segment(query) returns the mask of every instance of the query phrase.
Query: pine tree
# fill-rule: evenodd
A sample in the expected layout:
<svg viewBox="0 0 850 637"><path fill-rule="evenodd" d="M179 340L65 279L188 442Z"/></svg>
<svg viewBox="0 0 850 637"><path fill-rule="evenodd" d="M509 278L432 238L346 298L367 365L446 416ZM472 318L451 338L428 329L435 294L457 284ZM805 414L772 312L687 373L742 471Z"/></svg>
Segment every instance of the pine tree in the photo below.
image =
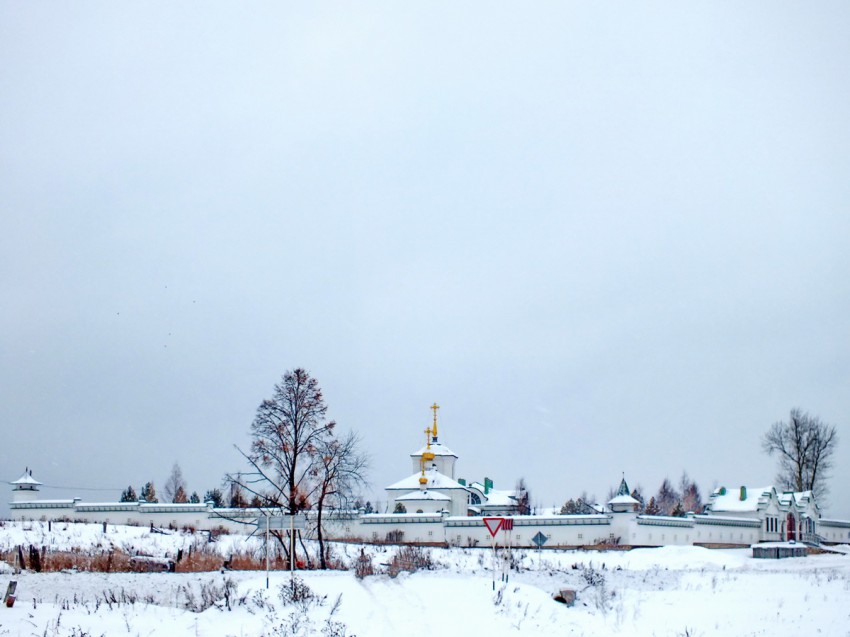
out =
<svg viewBox="0 0 850 637"><path fill-rule="evenodd" d="M369 514L374 512L373 506L372 506L370 501L367 501L364 508L364 513Z"/></svg>
<svg viewBox="0 0 850 637"><path fill-rule="evenodd" d="M215 488L206 492L204 498L204 502L212 502L214 508L219 508L223 507L224 501L223 495L219 489Z"/></svg>
<svg viewBox="0 0 850 637"><path fill-rule="evenodd" d="M560 512L561 515L574 515L578 513L578 508L576 502L571 498L561 507Z"/></svg>
<svg viewBox="0 0 850 637"><path fill-rule="evenodd" d="M184 489L182 485L179 485L172 501L174 503L187 503L188 499Z"/></svg>
<svg viewBox="0 0 850 637"><path fill-rule="evenodd" d="M248 503L243 493L241 488L237 485L232 485L231 491L231 495L229 505L232 508L243 508L247 507Z"/></svg>
<svg viewBox="0 0 850 637"><path fill-rule="evenodd" d="M393 513L394 513L398 514L407 513L407 510L403 503L399 502L397 502L394 509Z"/></svg>
<svg viewBox="0 0 850 637"><path fill-rule="evenodd" d="M654 496L652 496L649 501L647 505L644 513L647 515L659 515L661 512L657 504Z"/></svg>
<svg viewBox="0 0 850 637"><path fill-rule="evenodd" d="M200 503L200 499L197 493L198 492L193 491L189 499L190 504L191 503L196 504Z"/></svg>
<svg viewBox="0 0 850 637"><path fill-rule="evenodd" d="M156 490L153 482L149 480L145 485L142 490L141 495L141 500L148 503L159 503L156 494Z"/></svg>
<svg viewBox="0 0 850 637"><path fill-rule="evenodd" d="M128 486L126 490L121 493L120 502L137 502L138 500L137 494L132 486Z"/></svg>
<svg viewBox="0 0 850 637"><path fill-rule="evenodd" d="M684 509L681 501L676 503L676 504L671 513L671 516L676 517L685 517L685 509Z"/></svg>
<svg viewBox="0 0 850 637"><path fill-rule="evenodd" d="M646 509L646 504L643 497L640 486L638 486L631 492L631 497L635 499L640 503L637 507L637 511L640 513L644 513Z"/></svg>

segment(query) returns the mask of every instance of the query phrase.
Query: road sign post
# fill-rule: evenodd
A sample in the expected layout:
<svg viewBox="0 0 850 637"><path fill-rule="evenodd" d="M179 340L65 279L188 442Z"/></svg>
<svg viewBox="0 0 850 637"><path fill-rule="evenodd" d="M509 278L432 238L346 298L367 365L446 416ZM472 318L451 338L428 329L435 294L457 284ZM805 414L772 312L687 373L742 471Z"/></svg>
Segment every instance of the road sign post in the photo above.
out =
<svg viewBox="0 0 850 637"><path fill-rule="evenodd" d="M306 517L304 514L286 515L269 515L264 513L262 518L257 518L256 525L259 530L264 530L266 537L266 569L267 573L266 582L266 587L269 588L269 555L268 546L270 530L284 531L288 531L290 542L290 566L291 578L294 577L293 573L295 565L295 530L301 531L306 529Z"/></svg>
<svg viewBox="0 0 850 637"><path fill-rule="evenodd" d="M484 517L483 521L491 536L491 541L493 552L493 577L492 587L495 592L495 577L497 566L496 537L505 520L504 518L496 517Z"/></svg>

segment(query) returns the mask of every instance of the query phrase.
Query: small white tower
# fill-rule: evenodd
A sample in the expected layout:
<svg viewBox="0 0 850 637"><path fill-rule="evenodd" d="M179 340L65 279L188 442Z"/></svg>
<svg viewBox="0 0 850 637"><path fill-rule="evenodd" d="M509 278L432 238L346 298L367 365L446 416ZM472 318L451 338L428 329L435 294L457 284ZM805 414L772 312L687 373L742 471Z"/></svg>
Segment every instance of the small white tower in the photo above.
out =
<svg viewBox="0 0 850 637"><path fill-rule="evenodd" d="M617 494L607 503L610 510L615 513L632 513L636 512L640 504L638 500L630 496L629 488L623 475Z"/></svg>
<svg viewBox="0 0 850 637"><path fill-rule="evenodd" d="M15 481L11 482L13 486L12 498L12 502L24 502L33 501L38 499L38 486L43 485L32 477L32 471L27 468L22 476Z"/></svg>

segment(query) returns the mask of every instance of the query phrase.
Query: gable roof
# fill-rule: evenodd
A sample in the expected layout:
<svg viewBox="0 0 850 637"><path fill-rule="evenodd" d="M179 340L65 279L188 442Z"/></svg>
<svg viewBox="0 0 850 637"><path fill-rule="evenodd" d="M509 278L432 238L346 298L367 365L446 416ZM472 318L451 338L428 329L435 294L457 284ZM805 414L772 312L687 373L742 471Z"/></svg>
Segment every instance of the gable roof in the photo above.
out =
<svg viewBox="0 0 850 637"><path fill-rule="evenodd" d="M429 469L424 473L427 480L426 488L431 489L458 489L467 490L461 484L433 469ZM419 480L422 475L420 471L385 488L387 490L402 490L409 491L418 490L420 486Z"/></svg>
<svg viewBox="0 0 850 637"><path fill-rule="evenodd" d="M760 487L749 487L743 486L738 488L727 489L723 487L715 490L710 497L709 507L711 511L728 512L754 512L759 510L760 506L766 506L771 498L776 492L772 486Z"/></svg>
<svg viewBox="0 0 850 637"><path fill-rule="evenodd" d="M431 491L427 490L419 490L410 492L394 499L397 501L451 501L450 497L434 491Z"/></svg>

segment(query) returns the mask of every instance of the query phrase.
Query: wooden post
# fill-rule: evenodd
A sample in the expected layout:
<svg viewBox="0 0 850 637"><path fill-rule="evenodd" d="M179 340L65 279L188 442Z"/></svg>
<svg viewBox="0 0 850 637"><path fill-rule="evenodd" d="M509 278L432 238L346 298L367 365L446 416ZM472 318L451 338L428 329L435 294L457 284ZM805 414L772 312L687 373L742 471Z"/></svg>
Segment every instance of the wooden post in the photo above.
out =
<svg viewBox="0 0 850 637"><path fill-rule="evenodd" d="M14 579L9 584L6 591L4 598L4 603L7 607L11 608L14 604L16 597L16 589L17 583Z"/></svg>

